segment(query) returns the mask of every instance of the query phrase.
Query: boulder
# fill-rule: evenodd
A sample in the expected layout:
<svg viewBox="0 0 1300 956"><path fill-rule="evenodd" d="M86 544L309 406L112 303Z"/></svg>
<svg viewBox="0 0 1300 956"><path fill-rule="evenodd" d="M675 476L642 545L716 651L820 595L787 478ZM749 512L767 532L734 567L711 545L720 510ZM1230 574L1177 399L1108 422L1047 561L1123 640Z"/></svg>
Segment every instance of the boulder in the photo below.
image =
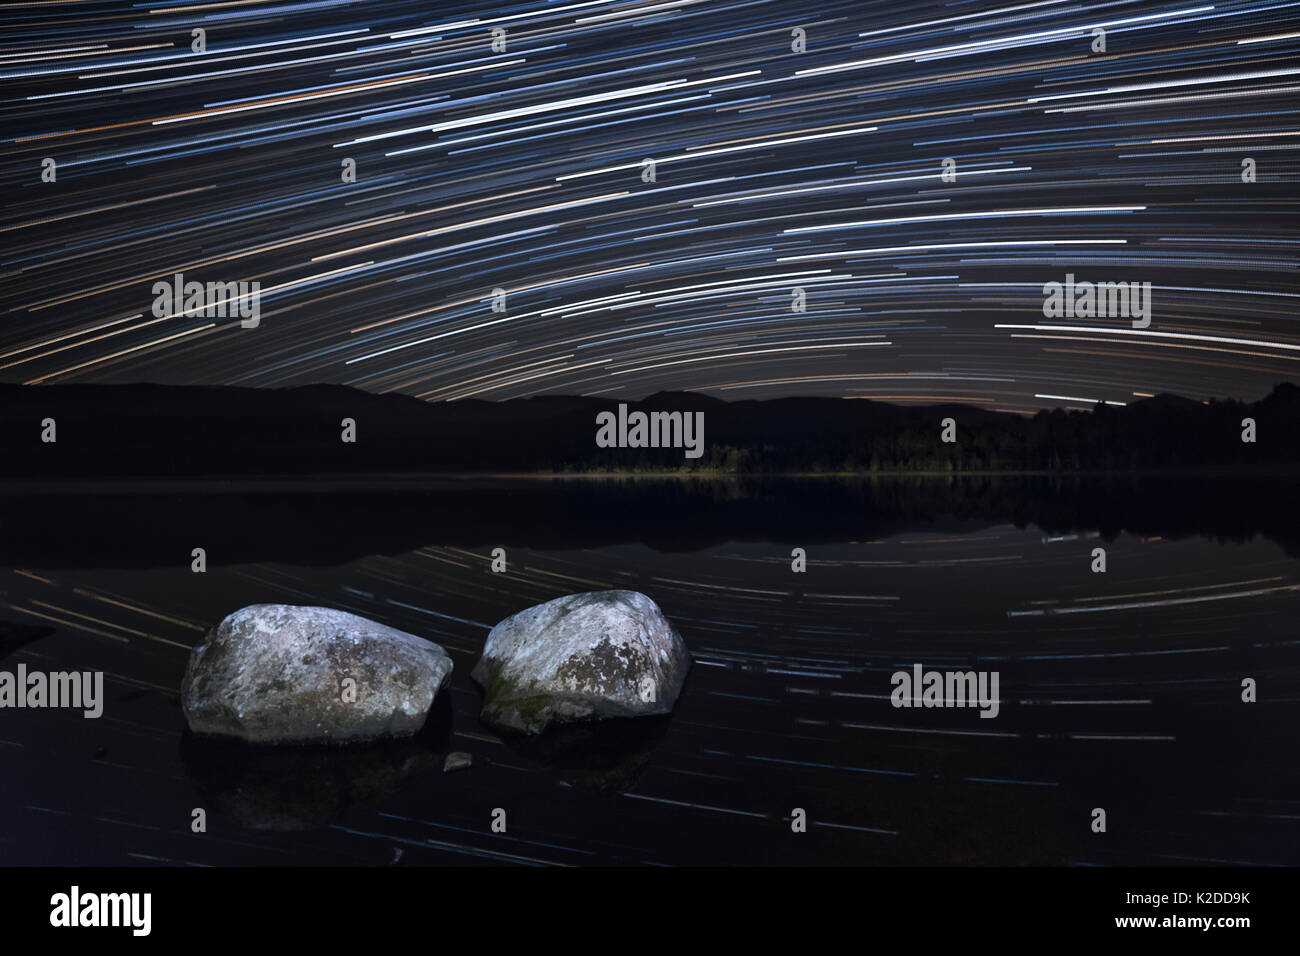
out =
<svg viewBox="0 0 1300 956"><path fill-rule="evenodd" d="M602 718L668 714L672 710L691 662L682 639L652 599L629 590L607 590L566 596L525 610L499 623L490 631L482 656L470 675L486 692L480 718L487 724L510 731L536 734L550 726Z"/></svg>
<svg viewBox="0 0 1300 956"><path fill-rule="evenodd" d="M416 734L424 724L434 699L452 671L452 661L440 646L354 614L326 608L268 604L245 607L224 618L191 653L182 686L182 705L189 727L195 734L231 737L254 743L343 743Z"/></svg>

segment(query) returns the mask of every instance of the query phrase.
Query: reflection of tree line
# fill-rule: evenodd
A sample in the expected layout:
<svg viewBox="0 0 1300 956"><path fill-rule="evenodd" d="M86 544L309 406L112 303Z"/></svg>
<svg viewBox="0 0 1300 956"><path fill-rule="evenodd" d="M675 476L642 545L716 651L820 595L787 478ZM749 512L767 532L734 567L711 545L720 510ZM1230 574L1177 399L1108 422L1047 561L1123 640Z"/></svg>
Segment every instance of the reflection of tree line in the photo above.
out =
<svg viewBox="0 0 1300 956"><path fill-rule="evenodd" d="M1290 505L1295 476L1203 477L1169 474L1033 476L898 476L790 479L754 476L720 480L704 478L677 480L632 479L551 485L515 499L514 508L498 513L501 530L526 535L541 546L579 540L592 544L637 540L685 548L738 540L791 542L867 540L937 526L959 532L993 524L1035 525L1050 534L1099 531L1108 539L1122 532L1165 537L1204 535L1220 540L1245 541L1259 533L1276 540L1290 553L1300 556L1300 511ZM547 534L542 524L561 513L569 523Z"/></svg>
<svg viewBox="0 0 1300 956"><path fill-rule="evenodd" d="M0 499L0 566L60 567L168 567L202 540L211 566L254 561L333 564L382 553L400 553L425 546L555 548L600 547L635 542L684 551L738 540L798 544L870 540L916 530L970 531L992 524L1036 525L1051 533L1093 531L1172 536L1199 534L1240 541L1260 532L1300 556L1300 510L1293 507L1294 476L1259 474L1248 477L1201 478L1170 474L1091 476L895 476L793 479L757 476L660 479L627 477L451 481L407 491L380 484L373 490L248 494L7 496Z"/></svg>

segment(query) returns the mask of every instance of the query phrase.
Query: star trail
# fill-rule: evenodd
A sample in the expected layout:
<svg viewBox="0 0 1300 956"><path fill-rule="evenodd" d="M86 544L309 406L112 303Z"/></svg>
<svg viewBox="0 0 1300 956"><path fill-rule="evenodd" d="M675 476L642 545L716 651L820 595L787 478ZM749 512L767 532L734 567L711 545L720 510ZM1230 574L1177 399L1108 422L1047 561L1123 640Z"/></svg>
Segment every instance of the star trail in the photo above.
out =
<svg viewBox="0 0 1300 956"><path fill-rule="evenodd" d="M639 397L659 390L694 390L729 399L801 394L973 403L1018 411L1124 402L1158 392L1254 399L1298 373L1295 162L1300 4L1259 2L808 3L679 1L626 3L426 4L403 2L32 3L5 7L1 60L5 199L0 377L11 383L157 382L271 387L326 382L438 400L558 393ZM1043 321L1043 286L1069 273L1090 280L1152 283L1152 328L1135 332L1124 320ZM178 273L203 282L260 282L261 325L151 312L152 284Z"/></svg>

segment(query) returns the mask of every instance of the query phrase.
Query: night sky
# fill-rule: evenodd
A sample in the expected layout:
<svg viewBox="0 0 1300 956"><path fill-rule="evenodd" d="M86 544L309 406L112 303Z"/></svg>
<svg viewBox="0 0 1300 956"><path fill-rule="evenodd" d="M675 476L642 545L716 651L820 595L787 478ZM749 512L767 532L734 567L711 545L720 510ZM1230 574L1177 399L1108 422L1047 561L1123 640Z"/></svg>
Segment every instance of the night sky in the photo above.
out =
<svg viewBox="0 0 1300 956"><path fill-rule="evenodd" d="M688 388L729 400L824 394L912 402L956 401L1016 411L1127 402L1156 392L1256 400L1280 380L1300 381L1296 90L1300 90L1300 3L1256 2L710 2L560 3L266 2L8 4L0 13L3 215L0 381L32 384L154 382L278 387L325 382L437 400L560 393L629 397ZM1043 283L1076 280L1152 283L1152 326L1139 331L1126 319L1045 319ZM177 272L197 281L260 281L261 325L200 316L154 317L152 284ZM206 53L191 52L193 28L206 30ZM56 160L57 181L42 182L43 159ZM356 183L342 182L343 160L356 160ZM496 287L507 291L505 313L490 308ZM795 287L806 292L806 312L791 311ZM806 31L806 53L792 50L795 27ZM1104 27L1106 52L1094 52L1093 28ZM942 179L945 158L956 160L956 181ZM493 29L504 28L505 51L493 51ZM1243 182L1244 159L1254 160L1256 182Z"/></svg>

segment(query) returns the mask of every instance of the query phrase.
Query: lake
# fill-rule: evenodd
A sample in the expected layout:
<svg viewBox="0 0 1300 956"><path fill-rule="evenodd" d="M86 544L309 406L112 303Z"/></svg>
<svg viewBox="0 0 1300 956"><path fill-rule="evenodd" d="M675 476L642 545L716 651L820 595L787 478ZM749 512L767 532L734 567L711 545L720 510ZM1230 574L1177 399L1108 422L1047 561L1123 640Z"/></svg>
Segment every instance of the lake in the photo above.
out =
<svg viewBox="0 0 1300 956"><path fill-rule="evenodd" d="M0 710L0 758L5 762L0 860L6 864L451 865L1215 865L1300 863L1300 789L1296 737L1300 701L1300 520L1288 501L1295 477L1133 476L998 476L722 481L491 478L13 487L0 502L0 670L103 670L106 699L98 720L70 710ZM349 748L252 748L192 739L177 694L190 648L224 615L255 602L321 605L354 612L444 645L456 667L422 734L412 740ZM668 718L584 726L537 740L503 739L477 720L482 695L468 676L491 626L515 612L564 594L625 587L650 595L680 631L695 660L675 712ZM893 707L891 675L914 667L999 673L999 711ZM472 753L471 769L442 773L447 751ZM507 571L490 571L490 552L505 548ZM206 550L206 572L191 571L192 549ZM190 829L195 807L206 811L206 833ZM491 832L493 811L505 810L506 833ZM1105 548L1106 572L1093 572L1094 548ZM1256 702L1242 701L1244 679L1255 682ZM792 571L795 548L806 553L806 571ZM1094 832L1095 809L1105 810L1106 832ZM807 819L806 833L791 830L796 809Z"/></svg>

